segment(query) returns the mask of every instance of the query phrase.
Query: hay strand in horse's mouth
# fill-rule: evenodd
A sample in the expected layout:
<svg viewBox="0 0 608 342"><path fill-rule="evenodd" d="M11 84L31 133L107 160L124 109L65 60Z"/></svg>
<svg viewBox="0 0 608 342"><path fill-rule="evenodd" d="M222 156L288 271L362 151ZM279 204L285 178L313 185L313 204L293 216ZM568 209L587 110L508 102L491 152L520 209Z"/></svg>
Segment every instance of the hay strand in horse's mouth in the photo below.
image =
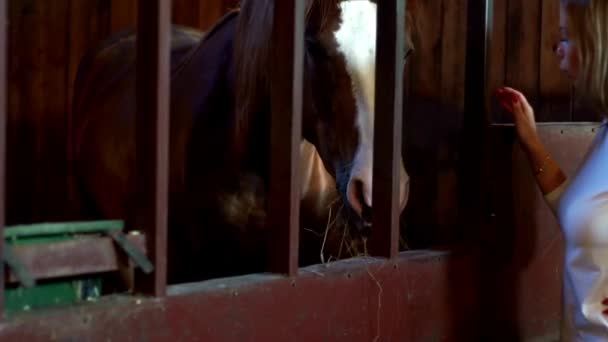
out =
<svg viewBox="0 0 608 342"><path fill-rule="evenodd" d="M359 246L361 243L361 238L351 236L351 226L342 214L344 207L343 203L338 199L330 204L328 219L323 235L323 240L320 252L321 262L325 264L331 260L340 260L340 259L366 255L366 251L361 252ZM345 248L348 255L342 256ZM337 206L337 210L333 209Z"/></svg>
<svg viewBox="0 0 608 342"><path fill-rule="evenodd" d="M349 223L346 217L343 213L344 208L344 203L338 198L330 204L327 222L324 230L309 230L322 240L320 251L320 259L321 263L326 264L333 260L339 260L363 256L369 256L367 242L367 238L360 235L352 230L352 224ZM400 251L409 249L404 237L400 233L399 242Z"/></svg>

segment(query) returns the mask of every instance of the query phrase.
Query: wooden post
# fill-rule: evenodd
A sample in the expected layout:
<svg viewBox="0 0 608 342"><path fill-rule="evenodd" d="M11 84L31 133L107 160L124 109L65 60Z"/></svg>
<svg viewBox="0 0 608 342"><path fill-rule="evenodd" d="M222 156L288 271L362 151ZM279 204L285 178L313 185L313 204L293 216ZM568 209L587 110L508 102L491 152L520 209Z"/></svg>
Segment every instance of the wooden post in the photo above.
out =
<svg viewBox="0 0 608 342"><path fill-rule="evenodd" d="M270 272L285 273L291 276L297 274L298 266L300 186L300 145L302 137L302 96L304 41L304 0L276 0L273 31L273 70L269 70L271 81L271 151L269 219L272 232L270 259Z"/></svg>
<svg viewBox="0 0 608 342"><path fill-rule="evenodd" d="M7 0L0 0L0 91L0 257L2 257L4 252L3 248L4 242L5 209L6 203L5 193L6 149L7 95L7 75L6 68L8 51L7 38L7 28L8 24L7 11ZM4 263L2 263L2 272L0 272L0 314L4 317L4 298L5 280Z"/></svg>
<svg viewBox="0 0 608 342"><path fill-rule="evenodd" d="M135 281L136 291L157 296L164 296L166 291L167 229L168 205L168 164L170 85L170 44L171 0L138 0L137 45L137 120L137 141L136 145L137 165L137 227L145 231L148 252L155 269L151 274L145 274L137 269Z"/></svg>
<svg viewBox="0 0 608 342"><path fill-rule="evenodd" d="M371 249L375 255L387 257L395 257L398 253L399 231L399 188L401 153L402 127L403 75L405 51L405 16L406 0L382 0L377 2L377 43L375 90L375 103L373 169L373 204L372 221L373 231L370 243Z"/></svg>

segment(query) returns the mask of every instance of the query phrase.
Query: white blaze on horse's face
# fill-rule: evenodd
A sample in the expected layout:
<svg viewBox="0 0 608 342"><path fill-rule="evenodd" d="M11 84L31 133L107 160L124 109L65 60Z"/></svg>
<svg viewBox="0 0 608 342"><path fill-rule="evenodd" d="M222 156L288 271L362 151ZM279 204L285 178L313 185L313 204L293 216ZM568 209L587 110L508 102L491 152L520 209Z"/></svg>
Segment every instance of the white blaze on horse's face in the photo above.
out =
<svg viewBox="0 0 608 342"><path fill-rule="evenodd" d="M376 3L365 0L352 0L341 2L341 23L335 35L339 51L345 56L348 72L352 80L353 94L356 101L357 115L356 123L359 133L359 142L354 159L350 177L347 188L347 197L352 208L361 216L365 216L364 207L372 208L373 131L374 125L375 66L376 62ZM400 167L400 210L404 209L407 202L409 190L409 177L405 170L401 160Z"/></svg>

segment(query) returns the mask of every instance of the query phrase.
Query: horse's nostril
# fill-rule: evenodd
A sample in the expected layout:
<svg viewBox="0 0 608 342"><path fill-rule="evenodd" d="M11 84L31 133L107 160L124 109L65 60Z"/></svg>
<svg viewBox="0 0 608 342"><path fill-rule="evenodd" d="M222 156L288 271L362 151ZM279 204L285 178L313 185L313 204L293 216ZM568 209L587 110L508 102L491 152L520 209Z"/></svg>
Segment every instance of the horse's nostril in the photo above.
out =
<svg viewBox="0 0 608 342"><path fill-rule="evenodd" d="M355 183L356 199L359 203L361 207L360 218L367 223L371 223L372 219L372 208L366 203L364 191L364 184L361 180L356 180Z"/></svg>

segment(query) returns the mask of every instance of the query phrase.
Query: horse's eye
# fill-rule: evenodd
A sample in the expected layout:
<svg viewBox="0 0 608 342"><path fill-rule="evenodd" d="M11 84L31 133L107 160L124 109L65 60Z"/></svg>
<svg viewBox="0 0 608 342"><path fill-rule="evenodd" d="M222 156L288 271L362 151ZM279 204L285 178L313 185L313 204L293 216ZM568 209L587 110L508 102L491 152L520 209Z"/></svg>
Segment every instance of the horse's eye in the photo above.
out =
<svg viewBox="0 0 608 342"><path fill-rule="evenodd" d="M307 51L311 53L311 55L315 57L316 58L322 59L326 59L328 57L326 51L321 44L318 39L310 37L306 37L305 42L306 47Z"/></svg>

